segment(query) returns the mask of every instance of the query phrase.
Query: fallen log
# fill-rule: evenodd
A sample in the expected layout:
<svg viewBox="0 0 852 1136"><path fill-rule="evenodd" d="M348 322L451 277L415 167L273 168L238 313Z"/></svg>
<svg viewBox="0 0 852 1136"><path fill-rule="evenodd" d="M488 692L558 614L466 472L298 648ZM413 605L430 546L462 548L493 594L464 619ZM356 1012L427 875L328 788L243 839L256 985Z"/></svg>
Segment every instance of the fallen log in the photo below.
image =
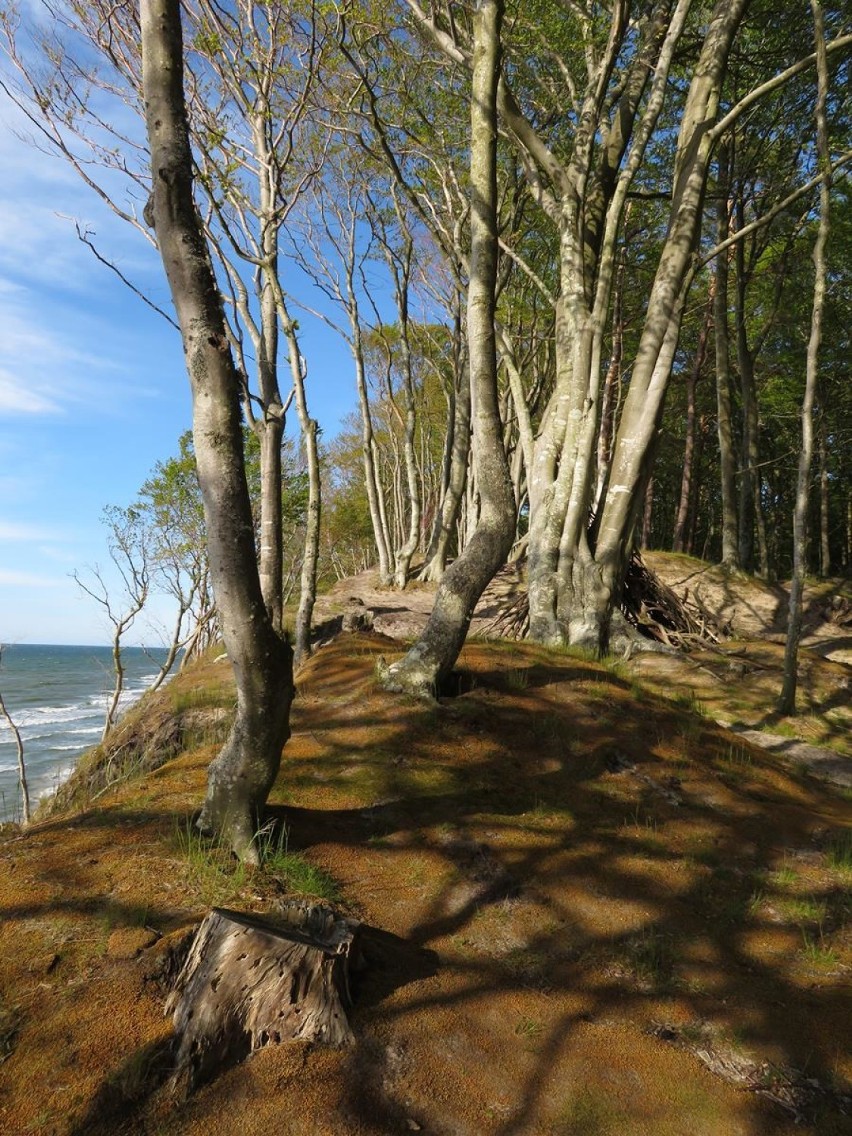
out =
<svg viewBox="0 0 852 1136"><path fill-rule="evenodd" d="M354 1039L346 1013L351 1004L348 969L356 954L358 923L339 916L326 906L297 902L282 907L280 924L225 909L213 909L202 922L164 1011L173 1015L176 1044L173 1090L188 1094L195 1086L266 1045L297 1039L335 1046L351 1044Z"/></svg>

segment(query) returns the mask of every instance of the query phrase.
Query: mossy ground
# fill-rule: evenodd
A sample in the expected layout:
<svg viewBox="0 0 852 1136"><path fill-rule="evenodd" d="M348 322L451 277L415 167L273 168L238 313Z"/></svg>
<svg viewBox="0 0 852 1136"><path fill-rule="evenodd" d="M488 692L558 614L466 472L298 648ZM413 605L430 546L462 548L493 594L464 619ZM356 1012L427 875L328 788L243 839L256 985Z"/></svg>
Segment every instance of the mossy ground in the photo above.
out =
<svg viewBox="0 0 852 1136"><path fill-rule="evenodd" d="M626 670L525 645L471 643L462 654L460 694L435 706L384 694L374 680L376 662L400 646L379 636L342 636L318 652L299 675L292 727L269 812L289 846L339 890L342 906L374 928L371 963L354 995L355 1049L339 1052L271 1046L182 1103L161 1088L169 1033L156 966L164 941L200 921L208 901L180 835L202 799L206 766L218 744L199 735L163 766L126 779L75 813L48 817L26 834L5 833L0 848L0 1133L288 1134L312 1136L424 1132L438 1136L793 1135L830 1136L850 1130L841 1095L850 1078L852 939L849 922L849 798L714 725L684 690L654 691ZM228 905L264 912L291 886L279 871L246 872L220 863ZM226 663L211 664L161 696L173 700L196 688L196 707L227 704ZM757 1072L747 1083L725 1073L745 1066ZM807 1078L817 1086L809 1099L795 1091Z"/></svg>

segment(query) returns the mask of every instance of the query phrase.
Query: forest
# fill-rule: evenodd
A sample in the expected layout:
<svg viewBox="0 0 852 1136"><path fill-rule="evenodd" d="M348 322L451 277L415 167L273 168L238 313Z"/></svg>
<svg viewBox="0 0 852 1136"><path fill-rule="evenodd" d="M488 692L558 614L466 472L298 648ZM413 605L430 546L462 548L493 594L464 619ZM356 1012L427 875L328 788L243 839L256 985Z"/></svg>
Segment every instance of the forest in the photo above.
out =
<svg viewBox="0 0 852 1136"><path fill-rule="evenodd" d="M637 634L623 583L635 549L673 549L769 580L793 578L792 614L805 573L848 573L852 552L848 325L852 231L848 16L841 5L780 6L772 0L479 3L273 3L147 0L140 7L98 1L47 6L45 19L4 5L2 85L46 144L161 255L173 300L193 394L193 436L153 472L136 502L107 512L113 554L138 601L158 586L177 600L176 651L222 636L238 680L238 721L211 773L202 825L227 832L239 853L253 857L254 816L270 787L286 737L293 664L309 656L316 589L375 563L384 586L403 590L414 578L439 584L426 631L384 677L388 689L433 693L452 670L480 594L509 557L524 565L529 639L602 652L629 649ZM355 411L338 437L322 438L310 408L324 381L301 351L300 321L322 319L349 344ZM131 289L134 285L85 232L80 237Z"/></svg>
<svg viewBox="0 0 852 1136"><path fill-rule="evenodd" d="M30 814L22 736L0 692L0 717L16 736L23 815L0 828L0 1131L79 1136L268 1136L383 1136L410 1131L442 1136L842 1136L851 1118L848 976L852 973L849 696L852 611L852 422L848 395L852 298L852 31L847 5L823 0L301 0L11 0L0 4L0 89L32 131L132 231L162 271L170 303L142 289L121 259L81 224L79 249L175 328L175 370L187 372L193 420L129 501L107 503L103 517L114 571L79 570L76 582L112 628L115 681L101 740ZM169 597L175 621L153 687L122 716L122 644L156 595ZM317 425L328 376L304 345L316 324L347 345L353 410L334 437Z"/></svg>

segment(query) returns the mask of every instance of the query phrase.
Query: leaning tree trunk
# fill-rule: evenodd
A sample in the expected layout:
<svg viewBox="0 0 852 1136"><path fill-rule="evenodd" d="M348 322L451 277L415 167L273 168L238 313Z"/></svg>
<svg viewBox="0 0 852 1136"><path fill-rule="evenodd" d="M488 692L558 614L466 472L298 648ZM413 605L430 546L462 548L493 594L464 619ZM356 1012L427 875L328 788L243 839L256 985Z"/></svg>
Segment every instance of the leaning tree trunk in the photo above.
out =
<svg viewBox="0 0 852 1136"><path fill-rule="evenodd" d="M589 593L576 596L579 614L570 611L576 630L570 641L601 651L616 645L610 636L610 620L616 611L643 491L651 474L655 443L658 439L665 396L675 355L685 299L694 269L692 256L699 233L706 180L715 140L709 126L716 116L730 48L745 11L747 0L717 0L686 100L678 138L673 183L671 220L656 272L633 365L631 380L616 438L613 464L594 551L594 571L586 570L579 582Z"/></svg>
<svg viewBox="0 0 852 1136"><path fill-rule="evenodd" d="M494 320L498 254L496 153L497 139L496 93L500 69L500 34L504 5L503 0L482 0L475 10L471 107L471 248L468 296L468 326L471 394L473 409L473 449L480 500L479 522L466 548L445 573L437 592L434 607L424 632L404 658L390 668L385 678L388 689L403 690L422 695L432 694L451 670L461 650L477 601L510 550L514 533L514 497L502 437L497 388L497 361Z"/></svg>
<svg viewBox="0 0 852 1136"><path fill-rule="evenodd" d="M192 161L183 88L183 62L180 11L178 0L141 0L143 86L153 182L152 199L157 240L178 317L192 393L194 443L206 525L210 569L226 650L233 666L237 691L237 708L233 729L222 751L210 766L206 799L199 824L204 830L217 832L243 858L256 862L257 854L253 841L258 816L279 769L282 748L289 734L289 710L292 697L292 649L276 632L263 602L255 550L251 509L244 467L240 403L240 379L229 348L222 303L193 195Z"/></svg>
<svg viewBox="0 0 852 1136"><path fill-rule="evenodd" d="M826 113L828 78L822 8L818 0L811 0L815 29L818 89L815 111L819 164L821 171L819 225L813 252L815 270L811 326L806 359L806 381L802 409L802 448L799 456L797 485L793 521L793 563L782 689L777 705L779 714L794 715L796 710L798 650L802 619L802 601L807 563L807 527L810 474L813 452L813 411L818 375L818 359L821 340L826 283L825 253L829 231L829 173L831 165L827 138Z"/></svg>

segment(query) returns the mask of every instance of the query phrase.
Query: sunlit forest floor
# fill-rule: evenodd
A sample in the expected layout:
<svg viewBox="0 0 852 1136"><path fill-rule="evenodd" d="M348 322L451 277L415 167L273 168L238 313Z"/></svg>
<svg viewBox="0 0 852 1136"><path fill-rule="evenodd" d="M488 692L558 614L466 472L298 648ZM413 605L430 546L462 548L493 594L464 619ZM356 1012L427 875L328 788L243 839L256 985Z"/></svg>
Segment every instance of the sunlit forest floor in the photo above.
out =
<svg viewBox="0 0 852 1136"><path fill-rule="evenodd" d="M849 791L717 724L718 717L746 729L771 716L769 671L781 647L735 628L737 639L666 672L644 658L606 664L521 643L472 641L462 655L453 696L430 705L384 694L375 683L375 663L401 651L401 643L375 633L340 636L319 650L299 674L291 735L269 806L283 845L267 867L251 873L193 834L207 766L224 734L233 697L224 660L187 671L125 721L109 754L93 756L62 799L64 811L40 820L26 835L7 829L0 839L0 1133L222 1133L363 1136L421 1131L433 1136L834 1135L852 1131L850 1020L852 843ZM182 1101L167 1091L169 1023L162 1013L168 949L215 904L267 913L295 889L315 893L369 925L367 966L353 992L354 1048L334 1052L294 1044L268 1047ZM806 652L801 671L810 739L848 754L849 666ZM104 788L107 767L119 783Z"/></svg>

